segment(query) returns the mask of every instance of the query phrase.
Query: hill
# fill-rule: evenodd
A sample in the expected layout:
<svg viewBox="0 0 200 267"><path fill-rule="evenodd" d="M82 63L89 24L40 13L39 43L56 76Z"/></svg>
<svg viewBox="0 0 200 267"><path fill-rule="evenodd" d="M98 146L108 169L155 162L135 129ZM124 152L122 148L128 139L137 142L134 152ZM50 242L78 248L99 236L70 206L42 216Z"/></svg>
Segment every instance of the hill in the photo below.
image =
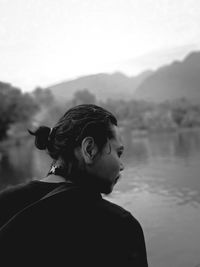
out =
<svg viewBox="0 0 200 267"><path fill-rule="evenodd" d="M173 100L177 98L185 98L194 103L200 103L200 52L193 52L188 55L182 62L176 61L169 65L160 68L149 76L140 84L135 92L134 97L138 99L148 100L156 102L161 102L167 100Z"/></svg>
<svg viewBox="0 0 200 267"><path fill-rule="evenodd" d="M128 99L133 98L134 93L136 89L143 81L147 77L153 73L150 71L146 71L135 77L129 77L119 72L117 72L110 74L103 73L85 76L53 85L45 89L50 89L53 94L57 100L63 99L64 101L72 98L74 93L79 90L88 89L91 93L95 94L96 98L99 100L105 100L109 98L116 99Z"/></svg>

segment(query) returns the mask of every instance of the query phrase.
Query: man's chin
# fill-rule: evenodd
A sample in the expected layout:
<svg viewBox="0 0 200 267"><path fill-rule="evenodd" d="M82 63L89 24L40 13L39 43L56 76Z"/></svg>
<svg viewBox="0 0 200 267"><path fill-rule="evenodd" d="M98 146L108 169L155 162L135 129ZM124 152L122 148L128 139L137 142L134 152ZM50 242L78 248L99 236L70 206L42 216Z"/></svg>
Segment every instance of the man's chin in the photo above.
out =
<svg viewBox="0 0 200 267"><path fill-rule="evenodd" d="M96 190L103 194L108 195L111 193L112 193L114 187L118 180L118 178L116 178L116 180L111 183L110 181L104 179L98 178L94 179L94 177L91 177L90 181L90 185L91 183L95 189L96 187Z"/></svg>
<svg viewBox="0 0 200 267"><path fill-rule="evenodd" d="M112 193L113 189L115 184L106 184L106 186L105 184L103 188L102 186L101 193L102 193L106 195L108 195Z"/></svg>

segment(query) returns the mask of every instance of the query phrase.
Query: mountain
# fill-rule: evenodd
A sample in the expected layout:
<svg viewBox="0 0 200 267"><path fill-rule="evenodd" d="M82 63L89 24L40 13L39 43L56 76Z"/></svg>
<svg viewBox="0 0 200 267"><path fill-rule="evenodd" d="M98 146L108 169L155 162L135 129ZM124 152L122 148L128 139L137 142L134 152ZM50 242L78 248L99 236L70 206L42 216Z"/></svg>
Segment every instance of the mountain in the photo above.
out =
<svg viewBox="0 0 200 267"><path fill-rule="evenodd" d="M138 99L156 102L162 102L168 100L173 100L179 98L185 98L194 103L200 103L200 51L196 52L189 53L182 61L175 61L168 65L163 66L154 71L147 71L143 72L137 76L130 77L120 72L116 72L111 74L102 73L79 77L79 78L59 83L48 87L51 91L57 100L64 101L71 99L76 91L86 89L95 95L98 100L105 100L109 98L116 99L122 99L126 100L133 99Z"/></svg>
<svg viewBox="0 0 200 267"><path fill-rule="evenodd" d="M135 91L134 98L139 99L148 100L156 102L161 102L167 100L172 100L178 98L185 98L194 103L200 103L200 52L193 52L188 55L183 61L176 61L169 65L160 68L142 82Z"/></svg>
<svg viewBox="0 0 200 267"><path fill-rule="evenodd" d="M153 72L150 71L146 71L135 77L129 77L119 72L117 72L110 74L103 73L85 76L75 79L56 84L49 87L46 89L50 89L53 94L57 100L66 100L71 99L76 91L84 89L88 89L91 93L95 94L96 98L99 100L105 100L109 98L116 99L128 99L133 98L134 92L139 85Z"/></svg>

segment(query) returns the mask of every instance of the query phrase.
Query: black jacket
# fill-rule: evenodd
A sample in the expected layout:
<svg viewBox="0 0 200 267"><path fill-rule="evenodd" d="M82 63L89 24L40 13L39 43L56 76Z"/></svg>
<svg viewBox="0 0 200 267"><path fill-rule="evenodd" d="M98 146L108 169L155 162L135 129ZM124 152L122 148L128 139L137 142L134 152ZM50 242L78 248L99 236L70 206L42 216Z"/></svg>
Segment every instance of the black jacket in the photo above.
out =
<svg viewBox="0 0 200 267"><path fill-rule="evenodd" d="M142 229L139 223L129 212L118 206L102 198L101 194L77 186L62 184L52 193L37 200L30 204L13 216L1 227L0 234L0 263L2 267L5 266L118 266L147 267L147 259L144 238Z"/></svg>

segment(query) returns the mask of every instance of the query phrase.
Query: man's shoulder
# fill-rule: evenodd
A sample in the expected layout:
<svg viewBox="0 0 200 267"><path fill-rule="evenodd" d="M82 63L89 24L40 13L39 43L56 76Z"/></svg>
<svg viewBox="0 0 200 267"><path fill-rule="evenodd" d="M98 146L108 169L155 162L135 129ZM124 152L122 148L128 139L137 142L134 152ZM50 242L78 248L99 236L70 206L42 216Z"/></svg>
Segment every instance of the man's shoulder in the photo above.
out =
<svg viewBox="0 0 200 267"><path fill-rule="evenodd" d="M110 201L110 200L103 198L102 199L102 206L111 211L114 213L118 214L122 216L126 216L130 215L130 212L121 206L115 203Z"/></svg>
<svg viewBox="0 0 200 267"><path fill-rule="evenodd" d="M135 224L139 224L138 220L132 215L132 213L121 206L115 203L111 202L111 201L104 198L103 198L100 206L105 212L109 213L109 214L117 219L117 218L128 221L134 222Z"/></svg>
<svg viewBox="0 0 200 267"><path fill-rule="evenodd" d="M28 188L30 187L31 182L25 182L27 183L22 183L15 185L10 185L6 187L0 191L0 199L6 198L15 194L21 193L22 192Z"/></svg>

